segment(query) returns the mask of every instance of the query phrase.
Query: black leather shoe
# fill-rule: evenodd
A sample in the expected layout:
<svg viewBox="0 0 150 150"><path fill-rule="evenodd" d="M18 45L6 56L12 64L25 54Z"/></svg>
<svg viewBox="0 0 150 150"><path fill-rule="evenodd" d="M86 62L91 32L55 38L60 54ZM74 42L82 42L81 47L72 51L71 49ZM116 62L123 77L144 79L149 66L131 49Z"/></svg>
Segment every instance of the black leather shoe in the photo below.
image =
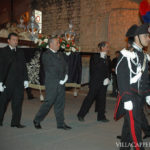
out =
<svg viewBox="0 0 150 150"><path fill-rule="evenodd" d="M121 139L121 136L117 136L117 139Z"/></svg>
<svg viewBox="0 0 150 150"><path fill-rule="evenodd" d="M24 125L20 125L22 124L15 125L11 124L11 127L23 128L27 127Z"/></svg>
<svg viewBox="0 0 150 150"><path fill-rule="evenodd" d="M84 120L84 118L80 116L77 116L79 121L83 122Z"/></svg>
<svg viewBox="0 0 150 150"><path fill-rule="evenodd" d="M143 139L150 138L150 135L145 135L143 138Z"/></svg>
<svg viewBox="0 0 150 150"><path fill-rule="evenodd" d="M109 120L107 119L97 119L97 121L105 123L109 122Z"/></svg>
<svg viewBox="0 0 150 150"><path fill-rule="evenodd" d="M40 124L41 123L39 123L34 120L33 123L35 128L37 129L41 129L42 128Z"/></svg>
<svg viewBox="0 0 150 150"><path fill-rule="evenodd" d="M29 96L28 99L29 100L31 100L35 98L33 96Z"/></svg>
<svg viewBox="0 0 150 150"><path fill-rule="evenodd" d="M56 128L61 129L68 130L73 129L71 127L65 124L63 126L59 126Z"/></svg>

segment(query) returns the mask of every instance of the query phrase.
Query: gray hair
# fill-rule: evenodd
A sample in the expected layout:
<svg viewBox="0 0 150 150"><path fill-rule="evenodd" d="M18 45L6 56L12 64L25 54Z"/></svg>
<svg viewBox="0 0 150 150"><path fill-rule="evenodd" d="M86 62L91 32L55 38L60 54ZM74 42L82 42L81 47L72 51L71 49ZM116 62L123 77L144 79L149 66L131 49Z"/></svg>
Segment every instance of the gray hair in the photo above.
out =
<svg viewBox="0 0 150 150"><path fill-rule="evenodd" d="M48 41L48 45L49 45L54 41L52 40L57 39L57 36L53 36L49 38Z"/></svg>

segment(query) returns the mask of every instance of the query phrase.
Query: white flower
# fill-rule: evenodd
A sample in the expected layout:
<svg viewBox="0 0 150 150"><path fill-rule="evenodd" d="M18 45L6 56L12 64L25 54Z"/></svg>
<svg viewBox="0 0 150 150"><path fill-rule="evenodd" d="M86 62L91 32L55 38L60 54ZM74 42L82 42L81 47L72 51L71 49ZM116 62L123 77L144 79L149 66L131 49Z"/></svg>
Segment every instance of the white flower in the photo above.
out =
<svg viewBox="0 0 150 150"><path fill-rule="evenodd" d="M38 43L38 39L36 38L34 41L35 45L36 44Z"/></svg>
<svg viewBox="0 0 150 150"><path fill-rule="evenodd" d="M38 45L40 46L41 45L43 41L40 39L39 40Z"/></svg>
<svg viewBox="0 0 150 150"><path fill-rule="evenodd" d="M61 48L65 49L65 45L64 43L61 47Z"/></svg>
<svg viewBox="0 0 150 150"><path fill-rule="evenodd" d="M77 50L73 47L71 47L71 50L74 52Z"/></svg>
<svg viewBox="0 0 150 150"><path fill-rule="evenodd" d="M47 45L46 48L49 48L49 45Z"/></svg>
<svg viewBox="0 0 150 150"><path fill-rule="evenodd" d="M48 39L44 39L44 42L47 43L48 43Z"/></svg>
<svg viewBox="0 0 150 150"><path fill-rule="evenodd" d="M79 46L78 49L79 53L81 50L81 48Z"/></svg>

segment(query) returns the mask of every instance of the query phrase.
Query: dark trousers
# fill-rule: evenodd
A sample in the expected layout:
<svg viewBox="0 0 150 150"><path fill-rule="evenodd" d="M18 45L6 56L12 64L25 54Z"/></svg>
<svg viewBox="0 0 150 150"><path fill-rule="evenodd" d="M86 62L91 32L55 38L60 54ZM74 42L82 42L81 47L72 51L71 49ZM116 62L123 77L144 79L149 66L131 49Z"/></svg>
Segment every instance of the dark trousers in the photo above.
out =
<svg viewBox="0 0 150 150"><path fill-rule="evenodd" d="M150 126L144 112L144 107L146 104L147 106L146 101L144 96L141 102L141 106L142 108L141 113L142 123L141 127L143 132L144 132L145 135L150 135Z"/></svg>
<svg viewBox="0 0 150 150"><path fill-rule="evenodd" d="M16 86L9 89L9 87L8 87L4 90L5 91L1 93L0 98L0 123L2 123L4 118L4 115L7 109L7 107L9 103L9 101L11 101L12 115L11 125L16 125L20 124L22 111L23 96L24 91L23 87L21 88L17 87L17 85L14 85ZM13 89L14 88L16 89Z"/></svg>
<svg viewBox="0 0 150 150"><path fill-rule="evenodd" d="M26 88L26 92L28 97L28 99L33 98L32 89L30 88Z"/></svg>
<svg viewBox="0 0 150 150"><path fill-rule="evenodd" d="M65 86L59 85L57 89L52 89L46 88L46 96L44 101L34 119L34 120L39 123L44 119L49 112L52 106L54 105L54 110L56 118L57 123L57 127L62 126L64 123L64 114L65 98Z"/></svg>
<svg viewBox="0 0 150 150"><path fill-rule="evenodd" d="M122 130L122 134L121 138L122 137L121 141L122 147L121 145L120 150L129 150L131 149L130 144L133 145L134 149L137 150L144 150L144 147L142 145L142 117L141 113L142 111L141 100L143 99L139 98L141 97L135 96L133 102L133 110L131 111L126 111L126 113L124 117L124 122Z"/></svg>
<svg viewBox="0 0 150 150"><path fill-rule="evenodd" d="M145 135L150 135L150 126L146 117L143 109L142 108L141 115L142 120L142 124L141 128L142 126L142 131L143 131Z"/></svg>
<svg viewBox="0 0 150 150"><path fill-rule="evenodd" d="M95 100L96 100L96 109L98 113L97 118L98 120L105 119L105 112L106 102L106 98L107 86L100 85L96 87L94 86L90 86L88 94L85 98L78 113L78 117L79 116L83 118L85 117L92 105Z"/></svg>
<svg viewBox="0 0 150 150"><path fill-rule="evenodd" d="M112 92L113 96L117 96L118 94L118 89L117 80L117 76L116 75L112 75L112 82L113 80L112 84L112 88L113 88Z"/></svg>

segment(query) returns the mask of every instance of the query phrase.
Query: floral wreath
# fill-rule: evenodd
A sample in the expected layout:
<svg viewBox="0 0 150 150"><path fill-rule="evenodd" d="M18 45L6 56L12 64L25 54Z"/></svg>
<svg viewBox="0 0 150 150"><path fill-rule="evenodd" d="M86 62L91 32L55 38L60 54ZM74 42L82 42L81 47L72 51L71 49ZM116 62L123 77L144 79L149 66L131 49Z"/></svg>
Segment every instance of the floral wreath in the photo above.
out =
<svg viewBox="0 0 150 150"><path fill-rule="evenodd" d="M73 40L68 41L63 38L60 38L59 40L60 44L60 48L64 49L66 52L75 52L80 51L80 48L75 45L75 41Z"/></svg>
<svg viewBox="0 0 150 150"><path fill-rule="evenodd" d="M64 49L66 53L67 52L78 52L76 51L80 52L80 47L77 47L74 40L69 40L69 41L64 38L60 37L59 40L60 44L60 48ZM46 36L45 36L41 34L39 34L38 38L34 40L36 41L34 41L36 45L37 44L39 45L36 47L41 48L49 48L48 42L48 38L50 37Z"/></svg>
<svg viewBox="0 0 150 150"><path fill-rule="evenodd" d="M37 37L34 41L35 44L38 44L38 46L36 47L41 48L48 48L48 36L45 36L41 34L40 35L39 33L38 38Z"/></svg>

